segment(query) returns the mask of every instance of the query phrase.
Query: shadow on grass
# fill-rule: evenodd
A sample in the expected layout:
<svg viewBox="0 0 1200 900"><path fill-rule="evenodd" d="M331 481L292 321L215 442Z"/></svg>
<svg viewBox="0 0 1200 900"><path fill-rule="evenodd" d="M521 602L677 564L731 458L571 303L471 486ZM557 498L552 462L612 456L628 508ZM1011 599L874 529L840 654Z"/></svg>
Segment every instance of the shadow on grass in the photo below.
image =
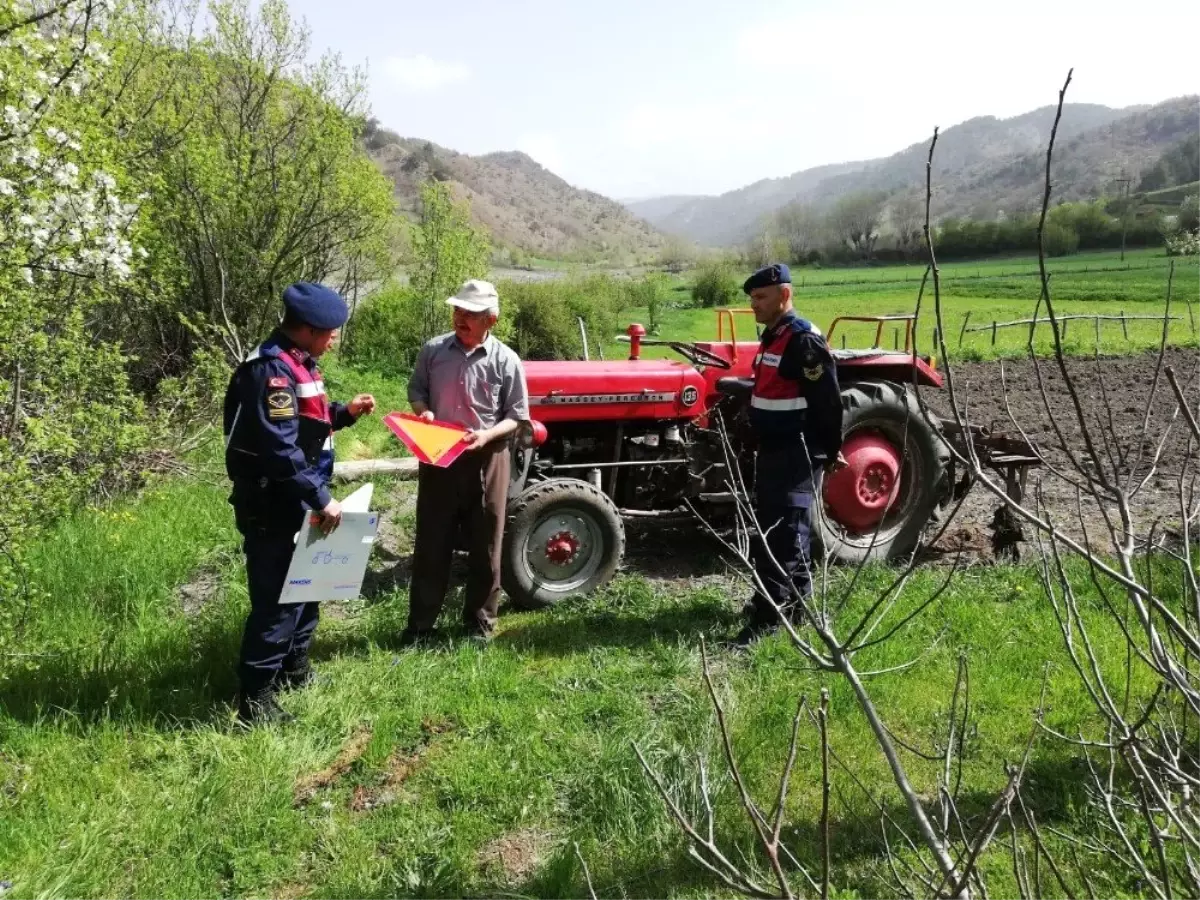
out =
<svg viewBox="0 0 1200 900"><path fill-rule="evenodd" d="M445 897L480 896L540 897L578 897L588 895L584 872L575 853L574 841L578 839L597 897L729 896L729 891L689 856L686 839L671 825L671 836L646 834L644 843L629 834L614 847L596 837L584 821L573 831L558 834L553 851L520 881L506 872L461 860L456 864L431 855L394 861L398 875L378 884L353 888L355 897ZM886 843L881 835L879 811L861 795L850 795L858 810L849 810L835 796L830 823L832 884L841 896L890 896L897 892L888 858L889 849L907 860L896 868L922 870L907 842L892 828ZM1084 801L1080 782L1068 757L1051 757L1030 762L1025 800L1041 826L1059 826L1073 832L1071 807ZM715 841L725 854L769 891L777 885L757 837L739 805L722 804L717 809ZM783 831L784 843L814 881L821 881L821 829L815 812L809 818L788 818ZM956 801L967 835L973 838L987 819L996 794L979 791L962 793ZM914 845L921 846L906 807L892 791L885 807L888 819L904 827ZM784 861L792 888L801 896L818 894L796 866ZM988 851L1003 856L1009 852L1005 825ZM586 820L589 811L576 809L574 815ZM670 819L665 805L661 812L664 826ZM927 806L928 814L937 816L936 807ZM932 865L929 854L922 849L921 856ZM758 797L768 807L769 797Z"/></svg>
<svg viewBox="0 0 1200 900"><path fill-rule="evenodd" d="M338 884L332 893L336 895L370 898L392 898L529 897L533 898L588 897L585 878L570 840L563 842L526 878L505 873L499 866L482 867L478 863L465 860L453 862L433 854L390 860L392 871L373 884ZM708 896L720 886L688 858L685 848L672 849L660 857L648 857L643 850L636 860L624 860L594 846L584 851L597 895L601 897L665 897L680 894Z"/></svg>
<svg viewBox="0 0 1200 900"><path fill-rule="evenodd" d="M702 634L712 643L731 635L740 625L739 611L730 602L710 596L701 598L681 597L676 601L660 601L648 609L595 607L536 616L514 616L495 640L497 644L523 653L556 656L584 653L599 647L637 648L656 643L682 641L698 645Z"/></svg>
<svg viewBox="0 0 1200 900"><path fill-rule="evenodd" d="M0 708L5 714L25 723L65 714L85 725L107 720L146 722L170 729L216 724L228 718L237 692L236 660L242 631L231 626L229 620L215 617L192 625L187 632L168 632L158 639L128 647L93 647L40 658L37 666L12 673L5 684Z"/></svg>

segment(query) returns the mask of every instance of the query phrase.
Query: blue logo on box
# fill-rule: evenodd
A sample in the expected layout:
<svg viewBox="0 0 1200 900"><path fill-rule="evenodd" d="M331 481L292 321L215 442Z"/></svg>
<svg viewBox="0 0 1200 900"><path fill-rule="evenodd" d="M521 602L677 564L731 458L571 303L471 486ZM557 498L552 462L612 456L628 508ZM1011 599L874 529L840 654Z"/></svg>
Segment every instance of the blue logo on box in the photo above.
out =
<svg viewBox="0 0 1200 900"><path fill-rule="evenodd" d="M289 581L289 585L309 585L312 583L312 579L294 579Z"/></svg>

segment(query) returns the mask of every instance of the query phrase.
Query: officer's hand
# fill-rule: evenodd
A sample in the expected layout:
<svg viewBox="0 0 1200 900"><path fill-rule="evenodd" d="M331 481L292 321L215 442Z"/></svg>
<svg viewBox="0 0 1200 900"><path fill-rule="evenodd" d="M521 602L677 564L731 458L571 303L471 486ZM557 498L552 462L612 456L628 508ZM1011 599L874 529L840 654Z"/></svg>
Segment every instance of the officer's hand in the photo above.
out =
<svg viewBox="0 0 1200 900"><path fill-rule="evenodd" d="M357 418L364 414L370 414L374 412L375 406L375 398L370 394L361 394L354 397L352 401L348 404L348 410L353 417Z"/></svg>
<svg viewBox="0 0 1200 900"><path fill-rule="evenodd" d="M319 513L320 521L318 525L323 534L328 535L340 525L342 518L342 507L336 499L332 499Z"/></svg>
<svg viewBox="0 0 1200 900"><path fill-rule="evenodd" d="M419 414L419 418L425 421L429 421L431 422L435 420L435 415L432 410L427 410Z"/></svg>

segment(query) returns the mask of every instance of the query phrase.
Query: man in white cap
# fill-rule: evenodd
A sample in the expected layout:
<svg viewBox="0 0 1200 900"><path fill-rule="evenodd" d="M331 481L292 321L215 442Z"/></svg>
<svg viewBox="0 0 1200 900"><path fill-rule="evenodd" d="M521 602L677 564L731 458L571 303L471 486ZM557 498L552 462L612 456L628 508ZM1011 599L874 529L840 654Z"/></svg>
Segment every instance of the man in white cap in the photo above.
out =
<svg viewBox="0 0 1200 900"><path fill-rule="evenodd" d="M510 471L510 437L529 416L528 390L521 361L515 352L491 334L499 314L499 297L492 283L471 279L446 301L453 308L453 332L432 339L421 348L407 392L413 412L424 418L457 424L469 430L471 449L445 468L420 464L409 620L402 639L405 644L423 639L432 634L447 592L450 565L460 525L465 527L470 554L462 620L469 635L487 641L495 625L500 595L501 554Z"/></svg>

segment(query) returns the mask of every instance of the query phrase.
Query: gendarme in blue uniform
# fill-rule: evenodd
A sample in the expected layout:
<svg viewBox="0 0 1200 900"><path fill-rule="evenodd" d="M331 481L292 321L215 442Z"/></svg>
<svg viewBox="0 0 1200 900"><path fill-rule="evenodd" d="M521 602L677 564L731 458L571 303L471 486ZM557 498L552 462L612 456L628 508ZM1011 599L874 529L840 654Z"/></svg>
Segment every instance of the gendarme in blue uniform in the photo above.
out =
<svg viewBox="0 0 1200 900"><path fill-rule="evenodd" d="M814 495L814 473L836 458L841 447L842 409L835 362L819 329L790 310L763 335L754 366L755 384L750 400L749 418L758 442L755 485L755 507L760 526L767 535L765 545L758 541L755 554L756 571L777 605L786 609L794 604L793 586L802 597L811 594L811 511ZM748 295L755 287L791 283L787 265L777 264L760 269L745 282L743 289ZM778 624L774 610L756 593L748 629L766 629ZM767 549L789 576L783 579L763 550Z"/></svg>
<svg viewBox="0 0 1200 900"><path fill-rule="evenodd" d="M316 360L290 340L280 327L276 330L235 369L224 397L225 460L236 524L243 537L251 609L245 626L239 664L242 703L239 712L249 719L255 717L248 704L267 705L274 691L309 679L308 650L320 616L318 603L280 605L278 601L294 551L294 537L301 528L306 511L323 509L331 500L328 486L333 470L332 432L355 423L346 405L328 402ZM285 290L284 303L290 318L323 331L338 329L348 316L345 303L337 293L320 285L300 283Z"/></svg>

